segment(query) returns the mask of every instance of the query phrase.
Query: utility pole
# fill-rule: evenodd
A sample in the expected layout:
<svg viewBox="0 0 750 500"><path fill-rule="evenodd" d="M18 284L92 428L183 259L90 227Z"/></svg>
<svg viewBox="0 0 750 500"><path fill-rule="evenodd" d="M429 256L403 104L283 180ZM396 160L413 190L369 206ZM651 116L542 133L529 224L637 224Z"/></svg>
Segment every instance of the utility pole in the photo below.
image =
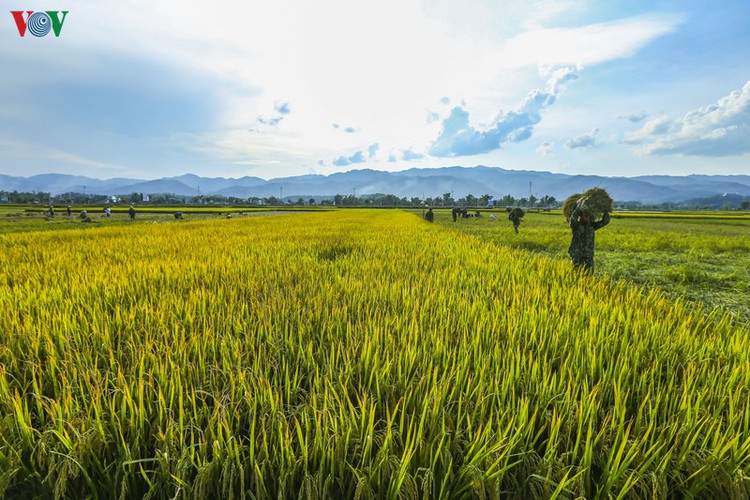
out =
<svg viewBox="0 0 750 500"><path fill-rule="evenodd" d="M280 202L281 200L283 204L283 186L280 186Z"/></svg>

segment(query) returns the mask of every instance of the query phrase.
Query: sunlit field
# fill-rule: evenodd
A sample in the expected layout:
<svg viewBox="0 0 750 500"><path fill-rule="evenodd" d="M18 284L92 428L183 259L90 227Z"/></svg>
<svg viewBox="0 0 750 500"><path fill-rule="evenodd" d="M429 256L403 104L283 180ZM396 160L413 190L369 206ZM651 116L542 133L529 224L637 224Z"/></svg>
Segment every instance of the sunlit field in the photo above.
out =
<svg viewBox="0 0 750 500"><path fill-rule="evenodd" d="M600 276L607 276L623 282L665 291L673 299L688 299L690 307L721 308L745 322L750 322L750 213L698 212L644 213L616 212L610 224L596 233L596 273ZM453 224L450 211L438 210L434 222L473 235L497 245L521 249L558 259L567 261L571 235L561 212L525 214L519 234L515 234L511 223L503 211L481 211L484 217L462 219ZM499 220L491 221L488 215L494 215Z"/></svg>
<svg viewBox="0 0 750 500"><path fill-rule="evenodd" d="M65 206L56 206L52 217L48 215L46 206L36 206L19 205L15 206L0 206L0 234L15 232L79 229L88 229L121 225L167 223L177 220L175 214L182 213L180 222L226 218L240 218L280 213L289 214L331 210L331 207L316 207L291 205L279 206L225 207L203 206L135 206L136 215L132 220L129 214L127 206L112 206L110 217L106 216L103 205L91 205L71 206L71 212L69 216ZM84 211L88 220L84 220L82 215Z"/></svg>
<svg viewBox="0 0 750 500"><path fill-rule="evenodd" d="M674 301L657 288L648 291L609 279L616 250L626 245L678 252L682 243L673 236L660 243L638 229L643 221L618 219L600 232L597 277L574 274L563 256L568 235L560 217L527 215L517 236L507 220L459 221L460 231L441 212L433 225L414 214L393 210L346 211L114 225L69 224L65 230L5 231L0 240L0 497L119 498L493 498L746 497L750 495L750 329L732 316ZM684 251L737 255L747 248L732 235L748 229L745 222L713 233L710 243L684 230Z"/></svg>

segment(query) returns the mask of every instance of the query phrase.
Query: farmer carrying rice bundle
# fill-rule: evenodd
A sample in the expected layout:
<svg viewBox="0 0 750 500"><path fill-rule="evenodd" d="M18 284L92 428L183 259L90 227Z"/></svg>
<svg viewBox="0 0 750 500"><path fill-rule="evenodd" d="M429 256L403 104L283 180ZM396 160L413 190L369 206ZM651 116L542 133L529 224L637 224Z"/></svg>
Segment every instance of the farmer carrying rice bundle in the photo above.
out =
<svg viewBox="0 0 750 500"><path fill-rule="evenodd" d="M519 232L519 228L521 221L521 219L525 214L524 210L519 207L515 208L511 209L510 208L508 218L513 224L514 229L516 234L520 233Z"/></svg>
<svg viewBox="0 0 750 500"><path fill-rule="evenodd" d="M572 233L572 239L568 252L575 267L582 268L588 272L593 273L594 265L595 231L607 225L610 221L610 213L612 209L612 198L603 188L592 188L581 194L574 194L567 198L563 206L563 212L569 223Z"/></svg>

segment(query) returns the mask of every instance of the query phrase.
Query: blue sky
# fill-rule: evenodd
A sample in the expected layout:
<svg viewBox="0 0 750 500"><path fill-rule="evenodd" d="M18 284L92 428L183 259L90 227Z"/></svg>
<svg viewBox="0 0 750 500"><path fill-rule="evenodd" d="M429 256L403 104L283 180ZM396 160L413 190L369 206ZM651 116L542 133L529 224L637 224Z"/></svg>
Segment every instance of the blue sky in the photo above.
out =
<svg viewBox="0 0 750 500"><path fill-rule="evenodd" d="M419 167L483 165L579 174L620 175L750 174L750 3L745 0L699 1L473 0L279 1L73 0L8 0L6 14L0 13L0 173L24 176L50 172L92 176L155 178L186 173L230 177L250 175L266 178L367 168L393 171ZM59 37L19 36L11 11L69 10Z"/></svg>

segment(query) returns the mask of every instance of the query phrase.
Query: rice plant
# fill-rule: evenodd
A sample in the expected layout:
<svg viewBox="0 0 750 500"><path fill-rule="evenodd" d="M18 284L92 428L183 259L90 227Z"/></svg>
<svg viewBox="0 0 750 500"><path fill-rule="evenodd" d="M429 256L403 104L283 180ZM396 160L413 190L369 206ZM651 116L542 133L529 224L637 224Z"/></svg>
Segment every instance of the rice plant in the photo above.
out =
<svg viewBox="0 0 750 500"><path fill-rule="evenodd" d="M750 495L750 342L747 329L714 312L686 308L659 295L572 273L565 262L493 245L398 211L345 211L337 212L1 235L0 243L0 496L75 498L257 498L280 497L324 498L679 497L741 497Z"/></svg>

